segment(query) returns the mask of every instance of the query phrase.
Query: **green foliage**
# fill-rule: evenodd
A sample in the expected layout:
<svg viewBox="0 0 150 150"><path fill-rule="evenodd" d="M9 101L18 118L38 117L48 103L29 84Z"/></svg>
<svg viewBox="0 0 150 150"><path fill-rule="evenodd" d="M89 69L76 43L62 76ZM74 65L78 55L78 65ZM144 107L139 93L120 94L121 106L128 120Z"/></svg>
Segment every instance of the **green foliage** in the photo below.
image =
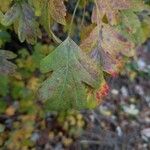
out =
<svg viewBox="0 0 150 150"><path fill-rule="evenodd" d="M76 7L80 9L84 12L82 16L74 22L76 8L71 18L71 14L68 13L66 5L69 1L59 0L6 0L4 3L0 2L0 47L5 49L5 44L11 41L10 33L17 33L20 41L27 45L27 49L24 47L17 51L18 57L14 61L16 65L7 60L16 58L12 52L0 50L0 74L6 75L11 74L15 78L8 89L7 82L3 80L2 96L7 95L10 87L11 91L11 96L15 99L24 100L22 107L27 99L35 99L39 86L39 100L45 103L45 110L76 109L94 108L100 103L103 97L108 91L108 86L105 80L104 73L114 76L119 73L127 60L135 55L136 48L143 43L150 37L150 22L149 11L150 6L145 4L142 0L111 0L95 0L85 1L87 0L78 1ZM84 29L83 37L79 48L77 44L69 37L63 42L54 34L53 28L59 28L64 35L61 39L65 39L67 30L70 30L69 35L76 34L76 31ZM87 12L85 8L89 3L93 3L94 5L91 18L91 24L85 28L85 24L90 24L85 21L85 16L91 13ZM56 42L60 44L55 50L55 45L50 41L50 45L39 44L37 41L44 42L42 37L46 34ZM71 31L72 28L70 24L74 27L74 32ZM38 69L41 63L41 71ZM42 72L47 74L40 75ZM30 106L27 104L25 109ZM18 67L15 74L16 66ZM148 4L150 2L144 1ZM56 25L60 24L64 26ZM46 77L47 79L43 82ZM37 85L36 88L33 86Z"/></svg>
<svg viewBox="0 0 150 150"><path fill-rule="evenodd" d="M70 108L81 109L86 108L88 107L86 99L86 90L84 84L86 84L95 90L99 89L99 83L102 79L102 73L99 72L95 64L91 61L89 57L85 55L77 45L68 37L63 43L45 58L42 60L41 65L41 70L45 73L53 71L52 75L42 84L42 86L39 91L40 93L40 98L46 100L50 99L50 101L47 101L46 104L47 109L50 110L50 109L55 110L72 109Z"/></svg>
<svg viewBox="0 0 150 150"><path fill-rule="evenodd" d="M35 149L38 142L36 138L42 143L47 137L49 144L61 139L64 147L72 144L74 140L79 137L86 126L86 122L80 112L71 110L72 109L79 110L96 108L108 93L109 89L107 82L107 77L114 76L120 72L127 60L136 56L136 49L150 37L150 12L149 5L145 5L143 0L80 0L79 6L76 5L78 14L72 13L75 6L73 0L1 0L0 3L0 117L1 121L0 126L0 149L20 150ZM129 64L128 68L125 72L133 73L132 78L136 75L140 75L144 77L150 74L148 70L142 72L138 68L136 64ZM57 115L51 120L49 111L58 111ZM52 130L49 131L49 125L52 125ZM149 4L149 0L145 0L145 4ZM107 125L102 120L102 126ZM48 116L45 120L45 111ZM92 15L91 14L91 6L93 6ZM45 148L43 143L40 148ZM69 37L66 38L70 29ZM71 27L71 19L73 23ZM76 44L80 43L80 47ZM48 133L46 129L48 125ZM48 124L44 125L48 121Z"/></svg>

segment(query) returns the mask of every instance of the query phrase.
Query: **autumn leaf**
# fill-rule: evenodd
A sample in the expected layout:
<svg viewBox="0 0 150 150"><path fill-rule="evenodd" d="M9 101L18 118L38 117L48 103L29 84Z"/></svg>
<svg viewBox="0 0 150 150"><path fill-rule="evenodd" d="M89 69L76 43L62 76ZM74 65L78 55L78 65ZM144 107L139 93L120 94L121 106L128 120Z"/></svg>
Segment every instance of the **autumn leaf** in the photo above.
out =
<svg viewBox="0 0 150 150"><path fill-rule="evenodd" d="M95 91L98 89L100 84L103 79L102 73L98 69L96 64L83 52L81 50L75 43L74 41L73 41L68 37L64 42L45 58L42 60L41 65L41 70L43 73L52 72L52 75L45 81L44 82L39 90L39 94L40 98L41 99L46 101L46 106L48 110L52 110L73 109L71 108L77 109L81 109L88 108L89 106L88 102L86 101L87 97L87 94L86 85Z"/></svg>
<svg viewBox="0 0 150 150"><path fill-rule="evenodd" d="M66 24L66 18L65 20L66 12L66 8L64 4L64 0L35 0L37 1L33 0L29 0L29 3L34 7L36 16L39 16L41 19L42 21L45 17L45 21L43 23L41 20L41 24L45 26L44 27L53 22L52 20L55 20L56 22L61 24L64 25ZM47 30L47 27L46 28Z"/></svg>
<svg viewBox="0 0 150 150"><path fill-rule="evenodd" d="M17 65L15 65L9 61L7 60L15 58L16 56L13 52L4 50L0 50L0 74L6 75L11 74L13 74L15 72L16 66Z"/></svg>
<svg viewBox="0 0 150 150"><path fill-rule="evenodd" d="M96 1L96 5L98 9L98 10L94 9L93 12L92 20L96 20L92 22L97 23L98 27L94 29L93 30L90 34L88 38L84 40L81 44L81 48L90 51L92 48L93 50L90 55L96 59L98 59L97 60L101 58L101 62L103 66L105 71L108 71L111 67L111 71L108 72L113 72L122 66L123 62L122 55L129 57L134 55L134 52L135 44L140 43L145 40L143 33L142 25L136 13L135 14L135 10L138 11L142 10L147 7L140 1L137 4L135 0L130 1L130 6L128 2L125 5L125 1L116 1L114 0L108 3L109 0L108 1L104 1L100 3L100 1ZM112 15L114 19L114 23L111 23L111 18L109 21L109 12L107 15L108 10L107 12L103 14L102 12L105 12L106 7L107 8L111 9L116 11L111 11ZM108 25L103 25L104 17L106 16L109 24L113 25L117 25L116 27L112 27ZM116 13L119 17L120 21L118 23L117 20L117 16L115 19ZM95 14L99 12L99 16ZM115 15L113 15L113 12L115 12ZM100 30L100 34L99 36L99 32ZM98 40L101 39L101 41ZM115 30L113 29L116 28ZM89 40L92 39L94 40ZM120 67L115 67L118 66Z"/></svg>
<svg viewBox="0 0 150 150"><path fill-rule="evenodd" d="M109 87L107 83L105 82L104 81L101 85L100 89L98 90L100 91L97 91L96 95L97 97L98 102L99 101L103 99L104 97L108 95L109 91Z"/></svg>
<svg viewBox="0 0 150 150"><path fill-rule="evenodd" d="M92 58L100 64L98 65L102 65L104 71L108 73L112 76L114 77L118 74L120 70L123 65L123 61L120 59L116 59L116 58L111 56L110 54L105 52L100 45L96 47L90 54L91 58Z"/></svg>
<svg viewBox="0 0 150 150"><path fill-rule="evenodd" d="M104 25L101 32L102 32L101 38L102 42L101 40L101 45L105 52L117 57L119 57L119 55L124 55L130 57L134 55L134 43L133 43L130 41L125 37L116 29L115 28L108 25Z"/></svg>
<svg viewBox="0 0 150 150"><path fill-rule="evenodd" d="M40 39L41 35L41 32L39 28L39 26L35 19L34 13L32 9L29 4L23 1L24 2L19 3L15 3L4 15L1 22L5 26L9 26L14 23L14 25L17 21L18 27L17 25L18 31L18 35L21 42L24 42L26 39L28 43L34 44L36 41L38 36Z"/></svg>
<svg viewBox="0 0 150 150"><path fill-rule="evenodd" d="M42 11L40 17L40 23L44 28L50 37L54 37L53 38L57 43L61 43L60 39L56 36L55 35L52 30L51 27L54 21L54 20L58 23L65 25L66 21L65 20L66 13L66 9L64 4L63 1L57 0L53 1L55 0L44 0L46 1L42 2L40 10L41 9ZM40 1L42 0L37 0Z"/></svg>
<svg viewBox="0 0 150 150"><path fill-rule="evenodd" d="M50 37L52 36L54 40L58 43L61 43L60 39L56 36L55 35L52 30L51 27L54 21L56 21L56 22L61 24L64 25L66 24L65 15L66 17L66 10L63 0L59 1L61 0L44 0L46 1L42 2L40 10L41 9L42 11L40 17L40 23L44 28ZM38 0L39 2L42 0Z"/></svg>
<svg viewBox="0 0 150 150"><path fill-rule="evenodd" d="M49 7L51 8L49 8L51 16L55 21L61 24L65 25L66 23L65 17L66 15L66 10L63 0L50 0L49 3Z"/></svg>
<svg viewBox="0 0 150 150"><path fill-rule="evenodd" d="M90 56L102 66L104 70L105 71L112 75L120 71L119 70L123 64L123 57L130 57L134 55L134 43L131 42L118 31L117 28L111 26L106 24L103 24L102 28L100 29L97 27L95 27L91 33L80 45L83 50L88 52Z"/></svg>
<svg viewBox="0 0 150 150"><path fill-rule="evenodd" d="M32 9L29 4L28 4L24 2L22 2L21 5L21 14L19 20L18 35L21 42L25 42L23 41L27 40L27 42L33 44L37 41L37 37L41 38L41 31L40 31L38 23L35 20L35 18L34 13Z"/></svg>
<svg viewBox="0 0 150 150"><path fill-rule="evenodd" d="M95 23L102 22L103 19L106 15L108 22L112 25L116 25L118 23L119 19L119 10L125 10L130 8L131 6L131 1L129 0L95 0L95 6L93 10L92 18L92 22Z"/></svg>

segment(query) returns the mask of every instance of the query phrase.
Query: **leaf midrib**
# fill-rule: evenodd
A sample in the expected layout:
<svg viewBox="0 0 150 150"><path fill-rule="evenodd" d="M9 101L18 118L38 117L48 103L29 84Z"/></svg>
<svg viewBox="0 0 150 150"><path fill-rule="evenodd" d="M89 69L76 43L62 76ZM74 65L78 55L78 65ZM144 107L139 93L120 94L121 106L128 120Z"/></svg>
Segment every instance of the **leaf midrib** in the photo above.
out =
<svg viewBox="0 0 150 150"><path fill-rule="evenodd" d="M69 66L71 66L69 64L71 56L70 55L71 51L70 53L71 49L71 46L70 49L67 50L67 55L68 53L67 58L66 68L65 71L66 69L65 73L65 77L63 86L61 92L59 99L62 100L62 96L64 92L65 88L67 84L66 85L67 81L67 79L69 72L68 74L69 70ZM76 101L76 105L78 103L78 99L79 95L78 96L77 87L76 89L77 85L76 87L75 85L76 93L75 91L76 95L76 99L75 97ZM70 73L72 76L73 81L74 79L74 84L76 85L75 82L76 84L74 74L71 70Z"/></svg>
<svg viewBox="0 0 150 150"><path fill-rule="evenodd" d="M67 80L69 68L69 64L70 56L69 58L70 54L70 50L69 52L67 48L67 55L68 53L67 58L66 70L64 82L60 95L59 99L62 100L62 97L64 90L65 89Z"/></svg>

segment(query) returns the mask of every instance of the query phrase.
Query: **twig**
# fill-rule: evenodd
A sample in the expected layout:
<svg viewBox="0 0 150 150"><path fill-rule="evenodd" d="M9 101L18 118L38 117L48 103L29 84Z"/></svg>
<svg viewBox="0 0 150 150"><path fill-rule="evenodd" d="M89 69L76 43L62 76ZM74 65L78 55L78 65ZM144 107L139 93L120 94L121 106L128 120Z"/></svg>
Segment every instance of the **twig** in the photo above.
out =
<svg viewBox="0 0 150 150"><path fill-rule="evenodd" d="M72 27L75 16L77 10L80 0L78 0L75 7L71 21L70 26L70 27L68 35L69 37L71 35Z"/></svg>

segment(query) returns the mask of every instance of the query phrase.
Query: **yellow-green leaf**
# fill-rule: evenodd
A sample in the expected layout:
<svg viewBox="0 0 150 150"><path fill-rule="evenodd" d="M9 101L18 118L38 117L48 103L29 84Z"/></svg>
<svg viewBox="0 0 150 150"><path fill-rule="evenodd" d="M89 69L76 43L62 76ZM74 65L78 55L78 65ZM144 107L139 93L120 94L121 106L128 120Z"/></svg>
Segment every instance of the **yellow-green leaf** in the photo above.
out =
<svg viewBox="0 0 150 150"><path fill-rule="evenodd" d="M92 89L95 91L99 88L100 83L102 82L103 78L102 74L97 67L97 65L83 52L81 50L76 44L74 41L72 41L69 37L51 53L45 58L42 60L41 65L41 70L43 73L52 72L52 75L47 79L44 82L39 90L40 99L44 100L46 103L45 107L49 110L59 110L57 111L64 109L76 109L81 110L79 109L89 108L89 102L87 102L87 94L86 85L87 85ZM96 101L94 102L96 105ZM95 98L96 99L96 95Z"/></svg>

